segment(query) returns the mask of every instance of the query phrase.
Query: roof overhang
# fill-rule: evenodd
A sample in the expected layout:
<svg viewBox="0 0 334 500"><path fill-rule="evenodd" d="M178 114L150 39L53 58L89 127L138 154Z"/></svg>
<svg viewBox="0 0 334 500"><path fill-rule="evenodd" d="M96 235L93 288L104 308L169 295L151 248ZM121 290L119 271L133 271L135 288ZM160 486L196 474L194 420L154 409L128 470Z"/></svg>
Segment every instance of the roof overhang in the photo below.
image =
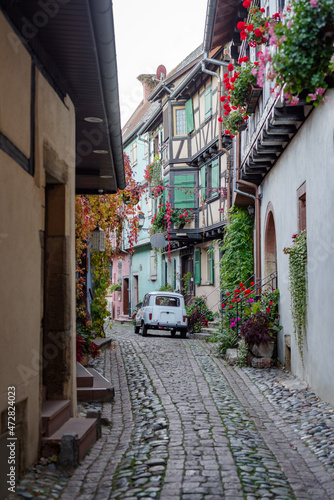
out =
<svg viewBox="0 0 334 500"><path fill-rule="evenodd" d="M208 0L203 47L205 52L209 52L217 47L227 44L231 41L239 8L241 4L241 0Z"/></svg>
<svg viewBox="0 0 334 500"><path fill-rule="evenodd" d="M39 2L35 0L1 0L1 8L23 42L60 96L69 95L75 106L76 118L76 193L81 194L95 194L102 190L107 193L115 193L126 186L120 120L117 68L112 7L111 0L64 0L50 4ZM86 121L89 117L97 120ZM47 5L51 5L49 12Z"/></svg>

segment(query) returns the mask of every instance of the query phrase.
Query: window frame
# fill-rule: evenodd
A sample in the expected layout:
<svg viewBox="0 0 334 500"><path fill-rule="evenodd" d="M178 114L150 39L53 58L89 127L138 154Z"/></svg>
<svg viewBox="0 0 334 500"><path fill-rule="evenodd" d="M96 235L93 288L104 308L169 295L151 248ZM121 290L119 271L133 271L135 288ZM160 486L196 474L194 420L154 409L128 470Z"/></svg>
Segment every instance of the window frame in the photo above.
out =
<svg viewBox="0 0 334 500"><path fill-rule="evenodd" d="M174 106L173 109L173 136L176 137L185 137L187 134L187 129L186 114L185 105L181 105L177 106ZM177 111L181 111L182 109L184 112L184 117L185 133L177 133L177 124L178 126L177 119Z"/></svg>

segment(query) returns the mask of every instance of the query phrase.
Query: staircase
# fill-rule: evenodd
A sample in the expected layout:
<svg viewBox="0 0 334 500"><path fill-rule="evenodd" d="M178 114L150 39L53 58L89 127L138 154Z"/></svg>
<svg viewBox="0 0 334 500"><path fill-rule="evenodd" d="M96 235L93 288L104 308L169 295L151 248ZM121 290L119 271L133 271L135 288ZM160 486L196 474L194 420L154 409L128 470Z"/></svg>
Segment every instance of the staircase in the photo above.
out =
<svg viewBox="0 0 334 500"><path fill-rule="evenodd" d="M200 333L196 333L196 338L205 339L209 339L211 336L213 334L217 332L218 332L219 324L220 324L219 320L215 319L215 320L209 322L207 327L202 327Z"/></svg>
<svg viewBox="0 0 334 500"><path fill-rule="evenodd" d="M106 378L101 375L93 368L83 366L79 363L77 363L77 397L78 401L110 401L114 399L114 389L111 384Z"/></svg>
<svg viewBox="0 0 334 500"><path fill-rule="evenodd" d="M78 452L77 461L80 462L91 447L97 441L97 420L94 418L70 418L70 400L49 400L45 399L42 403L41 418L42 416L42 433L41 456L48 458L54 455L60 455L60 450L62 437L66 434L76 434L78 437Z"/></svg>

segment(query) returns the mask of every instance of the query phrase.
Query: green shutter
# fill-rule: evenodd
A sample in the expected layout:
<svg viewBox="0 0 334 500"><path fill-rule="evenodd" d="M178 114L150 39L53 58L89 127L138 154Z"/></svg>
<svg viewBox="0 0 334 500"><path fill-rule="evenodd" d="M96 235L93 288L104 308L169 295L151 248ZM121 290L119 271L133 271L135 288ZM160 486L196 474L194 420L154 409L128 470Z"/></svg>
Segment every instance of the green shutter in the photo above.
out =
<svg viewBox="0 0 334 500"><path fill-rule="evenodd" d="M194 277L196 286L197 285L201 285L201 252L198 248L194 250L194 273L195 277Z"/></svg>
<svg viewBox="0 0 334 500"><path fill-rule="evenodd" d="M215 161L213 161L211 168L211 187L214 188L218 188L219 186L219 163L217 158Z"/></svg>
<svg viewBox="0 0 334 500"><path fill-rule="evenodd" d="M209 282L212 284L214 284L214 256L213 247L212 244L209 248L208 253L209 251L208 259L209 257Z"/></svg>
<svg viewBox="0 0 334 500"><path fill-rule="evenodd" d="M169 199L168 194L169 189L165 187L169 184L169 179L167 176L163 181L163 185L165 189L163 192L163 204L164 206Z"/></svg>
<svg viewBox="0 0 334 500"><path fill-rule="evenodd" d="M195 174L184 174L182 175L175 175L174 180L174 204L175 208L194 208L195 204L195 194L194 190L195 184Z"/></svg>
<svg viewBox="0 0 334 500"><path fill-rule="evenodd" d="M209 118L212 114L212 88L210 84L205 90L205 119Z"/></svg>
<svg viewBox="0 0 334 500"><path fill-rule="evenodd" d="M201 195L203 200L207 199L206 198L206 166L205 166L200 169L201 178Z"/></svg>
<svg viewBox="0 0 334 500"><path fill-rule="evenodd" d="M194 129L193 107L193 105L192 98L185 103L186 117L187 130L187 134L190 134Z"/></svg>
<svg viewBox="0 0 334 500"><path fill-rule="evenodd" d="M173 288L175 292L176 286L176 259L173 259Z"/></svg>

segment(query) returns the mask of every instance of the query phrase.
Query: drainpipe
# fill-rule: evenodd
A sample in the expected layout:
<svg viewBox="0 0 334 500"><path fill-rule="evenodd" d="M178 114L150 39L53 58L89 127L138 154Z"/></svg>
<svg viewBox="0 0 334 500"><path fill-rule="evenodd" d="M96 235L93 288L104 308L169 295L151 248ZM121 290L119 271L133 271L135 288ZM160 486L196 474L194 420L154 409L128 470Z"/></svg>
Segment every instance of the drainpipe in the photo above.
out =
<svg viewBox="0 0 334 500"><path fill-rule="evenodd" d="M236 166L236 162L234 162L234 192L252 198L255 202L255 245L254 243L255 251L255 272L256 294L259 295L261 279L261 250L260 227L260 199L258 193L258 187L256 184L246 181L239 179L239 169L237 170ZM237 184L249 187L255 190L255 196L240 190L237 188ZM240 164L240 134L237 138L237 155L236 159Z"/></svg>

